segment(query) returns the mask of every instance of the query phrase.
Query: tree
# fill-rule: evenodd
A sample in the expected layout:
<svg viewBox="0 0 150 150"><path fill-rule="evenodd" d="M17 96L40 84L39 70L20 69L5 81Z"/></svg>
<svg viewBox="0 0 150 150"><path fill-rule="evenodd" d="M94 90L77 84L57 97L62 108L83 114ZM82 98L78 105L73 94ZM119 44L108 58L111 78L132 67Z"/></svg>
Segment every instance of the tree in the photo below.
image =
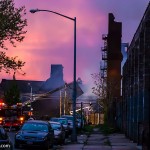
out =
<svg viewBox="0 0 150 150"><path fill-rule="evenodd" d="M7 105L10 106L14 105L21 102L20 97L20 91L15 79L15 72L14 74L12 84L8 87L10 88L5 91L4 92L4 100Z"/></svg>
<svg viewBox="0 0 150 150"><path fill-rule="evenodd" d="M25 8L24 6L19 8L15 8L14 0L1 0L0 3L0 47L6 49L7 49L5 45L5 41L8 40L14 47L15 45L15 41L22 42L25 36L23 35L27 32L23 30L26 25L27 27L27 20L21 18L26 14L25 12Z"/></svg>
<svg viewBox="0 0 150 150"><path fill-rule="evenodd" d="M107 123L108 123L108 115L109 111L111 108L113 104L114 98L115 93L114 95L115 90L119 89L118 88L118 85L115 80L112 79L108 81L108 79L107 78L103 78L101 77L101 73L96 73L92 74L92 77L94 81L94 85L95 85L92 89L94 94L98 97L97 99L99 106L103 109L104 115L104 122Z"/></svg>
<svg viewBox="0 0 150 150"><path fill-rule="evenodd" d="M14 72L18 70L22 70L21 69L24 65L26 63L20 60L16 60L17 57L10 57L6 56L6 53L4 52L0 52L0 71L3 70L7 73L11 73L10 72L13 68Z"/></svg>
<svg viewBox="0 0 150 150"><path fill-rule="evenodd" d="M24 12L26 11L24 6L23 6L19 8L15 8L14 0L1 0L0 3L0 48L1 48L5 50L9 49L6 46L5 42L8 42L12 44L14 48L16 46L15 43L18 42L22 42L25 37L25 35L26 31L23 30L26 25L27 27L27 20L22 18L26 13ZM21 69L24 65L25 63L20 60L16 60L17 57L10 57L6 56L6 53L1 51L0 54L0 71L5 70L6 73L10 73L10 72L12 69L16 71L16 69Z"/></svg>
<svg viewBox="0 0 150 150"><path fill-rule="evenodd" d="M107 121L106 120L108 109L108 107L109 103L107 99L107 87L106 80L105 78L101 78L101 74L99 73L96 73L92 74L92 77L94 81L94 85L95 85L92 89L93 91L92 92L97 96L97 100L100 107L103 108L104 118L106 119L103 121Z"/></svg>

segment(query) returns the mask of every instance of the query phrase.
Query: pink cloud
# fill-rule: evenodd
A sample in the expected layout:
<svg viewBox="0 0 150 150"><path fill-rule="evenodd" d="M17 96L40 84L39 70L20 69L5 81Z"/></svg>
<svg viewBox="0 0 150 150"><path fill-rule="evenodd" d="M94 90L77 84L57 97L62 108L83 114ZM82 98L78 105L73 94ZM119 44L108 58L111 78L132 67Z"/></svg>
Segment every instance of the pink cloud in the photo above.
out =
<svg viewBox="0 0 150 150"><path fill-rule="evenodd" d="M66 15L72 17L77 17L77 77L81 77L86 82L90 80L91 74L99 71L99 66L101 55L100 49L103 45L103 42L101 38L102 34L107 33L108 25L108 13L113 12L115 16L117 21L123 22L123 42L130 42L138 24L141 18L138 16L142 16L148 3L148 0L129 0L124 1L122 0L114 0L116 1L108 0L62 0L64 1L58 0L42 0L15 0L16 6L25 5L27 12L26 16L28 20L28 24L26 37L23 43L17 43L17 48L10 47L9 51L7 53L11 56L18 56L22 60L26 62L26 64L23 69L26 73L26 76L17 75L18 79L45 80L49 77L51 64L62 64L64 67L64 80L69 81L73 81L73 46L74 42L73 25L73 21L61 17L54 14L49 13L45 12L40 12L32 14L28 11L33 8L46 9L55 11ZM1 78L12 78L12 75L10 76L4 74L1 74ZM137 8L140 8L140 10L136 16ZM136 3L136 7L132 7ZM131 4L132 10L130 7Z"/></svg>

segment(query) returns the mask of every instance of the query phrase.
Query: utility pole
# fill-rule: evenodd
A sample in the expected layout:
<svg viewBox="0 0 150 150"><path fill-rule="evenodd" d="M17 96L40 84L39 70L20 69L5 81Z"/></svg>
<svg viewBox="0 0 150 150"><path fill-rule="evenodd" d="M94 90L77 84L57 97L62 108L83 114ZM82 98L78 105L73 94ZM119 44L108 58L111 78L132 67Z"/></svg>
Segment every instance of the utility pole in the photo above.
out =
<svg viewBox="0 0 150 150"><path fill-rule="evenodd" d="M43 11L52 13L68 19L74 22L74 52L73 67L73 93L72 97L73 101L73 125L72 138L71 138L73 142L77 142L76 126L76 98L77 94L76 85L76 17L72 18L68 16L62 14L54 11L48 10L32 9L29 11L32 13Z"/></svg>
<svg viewBox="0 0 150 150"><path fill-rule="evenodd" d="M60 92L60 118L61 116L62 108L61 110L62 102L62 98L61 89Z"/></svg>
<svg viewBox="0 0 150 150"><path fill-rule="evenodd" d="M65 86L65 90L64 95L65 93L64 98L64 116L66 113L66 95L67 97L66 88L66 84Z"/></svg>
<svg viewBox="0 0 150 150"><path fill-rule="evenodd" d="M81 130L83 126L83 110L82 112L83 108L83 102L81 102Z"/></svg>

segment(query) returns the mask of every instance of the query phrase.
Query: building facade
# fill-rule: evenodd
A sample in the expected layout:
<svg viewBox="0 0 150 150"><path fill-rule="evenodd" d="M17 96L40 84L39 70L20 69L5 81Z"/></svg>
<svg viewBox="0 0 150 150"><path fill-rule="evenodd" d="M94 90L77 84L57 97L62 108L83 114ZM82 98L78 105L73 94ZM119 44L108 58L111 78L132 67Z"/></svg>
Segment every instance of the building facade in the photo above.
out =
<svg viewBox="0 0 150 150"><path fill-rule="evenodd" d="M42 81L22 80L11 80L3 79L0 85L0 87L3 94L5 90L6 91L9 90L9 89L14 81L17 85L19 89L20 93L20 98L23 105L25 109L30 110L31 107L33 110L33 114L40 117L46 115L50 117L58 117L66 112L66 114L70 112L67 111L72 108L71 107L68 103L73 100L72 99L73 87L73 82L71 83L65 83L63 79L63 66L60 64L52 64L51 67L51 71L50 76L46 81ZM77 82L76 90L77 90L76 96L78 97L83 94L83 92ZM30 105L28 109L27 107L28 103Z"/></svg>
<svg viewBox="0 0 150 150"><path fill-rule="evenodd" d="M120 127L121 127L128 137L137 142L140 143L142 142L142 138L146 135L144 135L145 129L147 133L148 132L150 125L150 4L149 4L137 29L127 51L127 59L123 67L123 81L122 88L123 96L121 105L122 123Z"/></svg>
<svg viewBox="0 0 150 150"><path fill-rule="evenodd" d="M101 67L102 77L106 79L107 85L107 98L109 101L110 106L109 111L108 121L113 125L115 125L116 119L116 104L121 98L121 63L122 59L121 46L122 28L122 23L120 22L116 22L115 19L114 15L111 13L109 13L108 18L108 33L107 35L103 35L102 38L104 41L104 46L102 49L102 56L103 64Z"/></svg>

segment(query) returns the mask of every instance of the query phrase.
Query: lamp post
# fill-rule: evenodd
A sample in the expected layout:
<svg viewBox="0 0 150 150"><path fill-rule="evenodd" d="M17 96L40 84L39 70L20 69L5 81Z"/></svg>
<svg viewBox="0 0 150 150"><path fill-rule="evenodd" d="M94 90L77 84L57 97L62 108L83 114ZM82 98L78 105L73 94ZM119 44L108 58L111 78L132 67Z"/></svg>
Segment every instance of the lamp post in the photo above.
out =
<svg viewBox="0 0 150 150"><path fill-rule="evenodd" d="M31 9L30 12L33 13L41 11L44 11L52 13L68 19L74 21L74 67L73 71L74 69L73 78L73 128L72 137L72 141L75 142L77 141L76 128L76 17L72 18L67 16L54 11L48 10L35 9Z"/></svg>
<svg viewBox="0 0 150 150"><path fill-rule="evenodd" d="M33 96L32 87L30 83L28 83L28 87L29 85L31 89L30 94L30 118L31 116L31 111L33 111L32 104L31 106Z"/></svg>

